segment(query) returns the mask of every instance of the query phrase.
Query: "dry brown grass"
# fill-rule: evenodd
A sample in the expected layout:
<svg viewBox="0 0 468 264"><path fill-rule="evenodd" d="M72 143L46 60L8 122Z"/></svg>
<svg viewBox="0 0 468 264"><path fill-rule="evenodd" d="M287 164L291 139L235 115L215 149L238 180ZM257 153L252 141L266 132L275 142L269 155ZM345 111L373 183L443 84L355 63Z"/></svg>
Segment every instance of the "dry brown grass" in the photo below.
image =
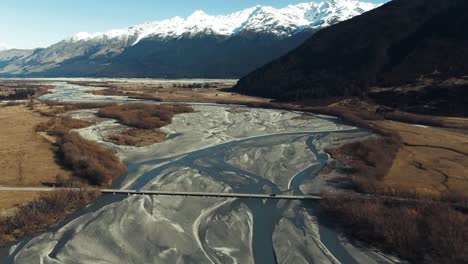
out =
<svg viewBox="0 0 468 264"><path fill-rule="evenodd" d="M67 133L60 137L57 143L60 149L59 151L59 155L64 164L68 167L72 169L75 175L87 180L90 184L97 185L107 185L110 181L126 172L127 168L116 155L115 151L100 145L97 143L83 139L79 134L73 132Z"/></svg>
<svg viewBox="0 0 468 264"><path fill-rule="evenodd" d="M156 129L170 124L174 115L182 113L186 113L193 112L193 107L186 105L175 105L165 104L161 105L145 104L137 103L139 104L133 104L117 105L105 107L99 110L98 115L105 118L111 118L119 120L122 124L136 128L147 129Z"/></svg>
<svg viewBox="0 0 468 264"><path fill-rule="evenodd" d="M389 171L383 180L384 184L393 188L406 189L410 188L424 190L431 192L439 192L468 193L468 137L464 134L443 129L430 127L425 128L398 122L386 121L376 122L380 126L386 129L397 132L402 140L402 146L395 159Z"/></svg>
<svg viewBox="0 0 468 264"><path fill-rule="evenodd" d="M40 192L26 191L3 191L1 192L0 193L0 215L2 211L3 212L8 212L10 208L11 209L34 200L40 196Z"/></svg>
<svg viewBox="0 0 468 264"><path fill-rule="evenodd" d="M2 124L0 127L0 185L9 186L36 186L41 185L46 182L53 183L57 174L69 175L70 173L61 168L56 162L54 152L54 146L40 135L35 132L35 126L43 122L48 122L48 118L42 117L23 106L14 106L16 107L0 108L0 120Z"/></svg>
<svg viewBox="0 0 468 264"><path fill-rule="evenodd" d="M8 243L37 232L57 223L77 209L81 208L92 201L99 196L100 193L83 190L79 191L57 191L40 196L39 198L26 204L20 206L13 211L0 217L0 247Z"/></svg>
<svg viewBox="0 0 468 264"><path fill-rule="evenodd" d="M328 195L321 202L321 208L331 221L336 221L346 232L362 241L398 255L415 263L454 264L468 263L468 216L452 208L448 205L438 204L408 204L391 201L363 199L355 196L335 195Z"/></svg>

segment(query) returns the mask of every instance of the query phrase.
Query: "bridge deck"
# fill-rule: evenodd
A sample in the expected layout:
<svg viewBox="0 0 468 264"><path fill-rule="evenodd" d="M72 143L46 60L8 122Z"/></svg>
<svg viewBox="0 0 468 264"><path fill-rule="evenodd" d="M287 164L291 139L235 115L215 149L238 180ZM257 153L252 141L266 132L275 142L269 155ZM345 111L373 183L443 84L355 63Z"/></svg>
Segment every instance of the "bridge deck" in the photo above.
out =
<svg viewBox="0 0 468 264"><path fill-rule="evenodd" d="M264 199L272 199L295 200L319 200L322 198L318 195L281 195L259 194L233 193L221 193L199 192L191 192L169 191L136 190L114 189L109 189L89 188L86 190L97 191L105 194L126 195L144 195L167 196L201 197L226 198L241 198ZM25 191L44 192L48 192L62 190L74 190L78 191L82 189L78 188L52 187L14 187L0 186L0 191Z"/></svg>
<svg viewBox="0 0 468 264"><path fill-rule="evenodd" d="M320 195L280 195L258 194L232 193L215 193L193 192L160 191L133 190L111 189L105 189L91 188L86 190L98 191L105 194L126 195L144 195L167 196L199 197L228 198L241 198L264 199L293 200L321 200ZM440 204L447 204L462 210L468 211L468 203L464 201L456 203L443 201L422 200L403 197L389 196L380 196L360 194L353 194L354 196L363 199L367 199L371 200L376 199L406 203ZM23 191L46 192L61 190L73 190L79 191L83 190L79 188L33 187L18 187L0 186L0 192L5 191Z"/></svg>
<svg viewBox="0 0 468 264"><path fill-rule="evenodd" d="M101 192L109 194L130 195L144 195L167 196L173 196L196 197L203 197L226 198L240 198L263 199L268 199L291 200L319 200L322 198L320 196L308 195L280 195L258 194L232 193L216 193L194 192L187 192L165 191L156 191L136 190L102 189Z"/></svg>

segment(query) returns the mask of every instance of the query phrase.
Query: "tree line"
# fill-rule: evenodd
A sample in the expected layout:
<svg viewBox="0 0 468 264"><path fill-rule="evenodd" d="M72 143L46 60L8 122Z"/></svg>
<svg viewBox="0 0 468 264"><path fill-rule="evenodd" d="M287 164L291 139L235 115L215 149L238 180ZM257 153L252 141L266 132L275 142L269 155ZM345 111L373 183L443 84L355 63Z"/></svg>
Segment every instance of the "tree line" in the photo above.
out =
<svg viewBox="0 0 468 264"><path fill-rule="evenodd" d="M29 88L25 89L21 89L15 88L13 91L13 93L5 94L0 94L0 101L3 100L22 100L31 98L35 93L35 89Z"/></svg>

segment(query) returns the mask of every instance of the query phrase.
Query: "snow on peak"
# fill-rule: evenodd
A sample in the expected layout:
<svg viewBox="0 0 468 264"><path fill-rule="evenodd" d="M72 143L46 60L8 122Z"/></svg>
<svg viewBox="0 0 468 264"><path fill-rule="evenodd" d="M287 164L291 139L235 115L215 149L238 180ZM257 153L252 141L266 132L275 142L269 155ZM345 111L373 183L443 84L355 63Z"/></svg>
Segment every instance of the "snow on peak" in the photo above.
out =
<svg viewBox="0 0 468 264"><path fill-rule="evenodd" d="M177 17L160 21L146 23L125 29L102 32L92 33L81 32L67 39L73 42L93 40L119 39L130 40L134 45L143 39L150 37L165 39L168 38L193 37L199 34L208 34L224 36L229 36L244 31L273 34L284 37L292 35L306 28L322 28L353 17L380 6L376 4L361 2L357 0L325 0L320 2L311 2L292 5L279 9L272 7L260 5L227 15L212 16L207 14L202 10L198 10L186 18Z"/></svg>
<svg viewBox="0 0 468 264"><path fill-rule="evenodd" d="M0 42L0 51L4 51L10 49L6 44Z"/></svg>

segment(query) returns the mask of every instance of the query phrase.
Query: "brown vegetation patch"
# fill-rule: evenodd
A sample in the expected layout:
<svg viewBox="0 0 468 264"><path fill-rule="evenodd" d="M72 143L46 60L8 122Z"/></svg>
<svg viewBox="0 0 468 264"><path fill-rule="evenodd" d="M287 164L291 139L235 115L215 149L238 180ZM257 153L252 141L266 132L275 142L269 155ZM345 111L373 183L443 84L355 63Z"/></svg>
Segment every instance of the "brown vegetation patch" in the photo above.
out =
<svg viewBox="0 0 468 264"><path fill-rule="evenodd" d="M57 191L41 196L37 199L26 204L20 206L11 213L0 217L0 246L4 246L8 243L37 232L57 223L76 210L83 207L98 197L99 193L83 190L79 191Z"/></svg>
<svg viewBox="0 0 468 264"><path fill-rule="evenodd" d="M97 143L83 139L79 134L73 132L62 135L57 143L60 149L59 151L59 155L66 166L72 169L75 175L84 179L95 185L106 185L114 178L126 172L126 167L115 154L115 151L100 145Z"/></svg>
<svg viewBox="0 0 468 264"><path fill-rule="evenodd" d="M352 179L354 187L363 192L375 192L375 184L384 178L391 167L394 159L401 145L401 143L398 137L384 136L386 137L374 137L361 141L346 144L338 148L328 150L332 157L341 161L351 167Z"/></svg>
<svg viewBox="0 0 468 264"><path fill-rule="evenodd" d="M48 117L56 117L59 115L69 111L88 109L97 109L116 104L112 103L66 103L55 101L47 101L43 104L35 104L31 105L31 109L34 110L43 116Z"/></svg>
<svg viewBox="0 0 468 264"><path fill-rule="evenodd" d="M127 92L114 89L105 89L101 90L93 90L89 92L95 95L112 96L125 96L129 98L136 99L146 100L157 101L162 101L160 98L152 94L141 92Z"/></svg>
<svg viewBox="0 0 468 264"><path fill-rule="evenodd" d="M245 113L250 111L248 109L240 108L229 108L231 109L228 109L225 111L233 114L238 113Z"/></svg>
<svg viewBox="0 0 468 264"><path fill-rule="evenodd" d="M193 107L186 105L179 105L165 104L159 105L138 103L134 104L117 105L105 107L99 110L98 116L106 118L111 118L119 120L122 124L136 128L147 129L154 129L163 127L171 123L173 116L177 114L193 112Z"/></svg>
<svg viewBox="0 0 468 264"><path fill-rule="evenodd" d="M161 142L166 138L166 134L162 132L158 129L140 129L132 128L118 134L110 135L104 138L104 140L114 143L118 145L124 145L141 147L150 145L155 144Z"/></svg>
<svg viewBox="0 0 468 264"><path fill-rule="evenodd" d="M46 132L50 135L58 136L62 136L66 133L73 129L78 129L87 127L92 125L93 123L87 121L76 119L70 117L66 117L53 118L46 122L41 123L36 126L36 132Z"/></svg>
<svg viewBox="0 0 468 264"><path fill-rule="evenodd" d="M88 92L95 95L112 96L126 96L125 92L120 91L113 89L104 89L100 90L92 90Z"/></svg>
<svg viewBox="0 0 468 264"><path fill-rule="evenodd" d="M343 196L329 195L321 201L321 208L328 217L341 225L347 233L363 241L396 254L415 263L468 263L468 216L452 208L448 205L438 204L404 204L393 201L363 199L355 196Z"/></svg>
<svg viewBox="0 0 468 264"><path fill-rule="evenodd" d="M68 111L86 109L97 109L109 106L116 105L115 103L95 103L91 102L75 103L67 103L55 101L46 101L45 104L50 107L59 106L63 107L64 111Z"/></svg>

